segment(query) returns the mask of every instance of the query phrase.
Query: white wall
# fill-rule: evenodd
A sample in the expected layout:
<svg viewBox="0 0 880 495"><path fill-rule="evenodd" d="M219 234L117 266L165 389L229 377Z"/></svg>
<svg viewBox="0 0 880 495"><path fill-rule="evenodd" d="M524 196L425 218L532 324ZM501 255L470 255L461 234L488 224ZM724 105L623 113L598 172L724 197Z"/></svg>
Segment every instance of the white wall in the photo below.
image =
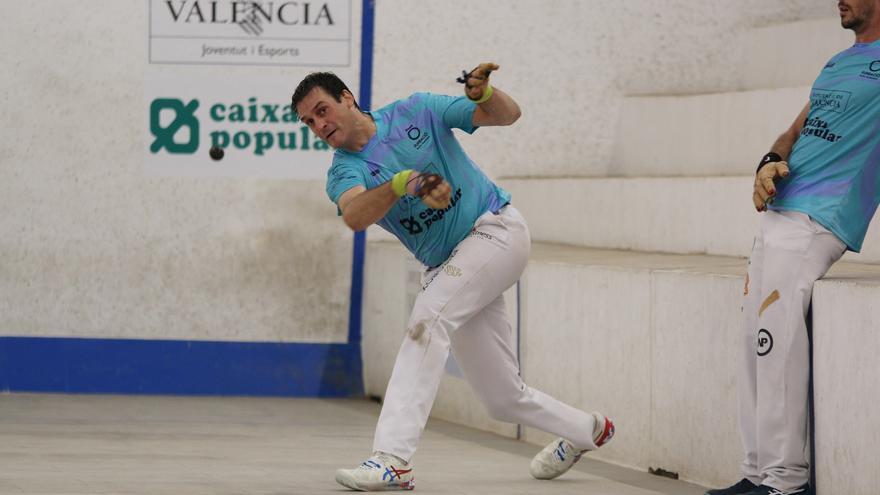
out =
<svg viewBox="0 0 880 495"><path fill-rule="evenodd" d="M306 342L338 342L346 339L351 237L324 195L321 181L149 178L143 173L143 83L146 66L146 2L34 0L7 3L0 38L0 112L4 132L0 134L0 335L118 337ZM754 75L730 70L744 63L738 35L749 27L833 15L834 3L826 0L662 0L630 2L519 0L445 1L383 0L377 1L374 108L418 90L457 94L456 75L484 60L502 65L492 82L513 95L523 108L524 118L510 129L484 129L462 139L471 155L494 176L600 176L612 171L618 122L624 95L730 91L755 83ZM539 388L571 398L584 408L618 410L624 434L601 455L634 466L657 462L700 479L720 482L734 476L737 449L732 416L713 420L715 411L731 406L730 373L703 377L721 380L695 396L683 395L690 364L703 370L733 354L700 330L737 319L698 304L735 298L739 281L733 274L687 281L693 274L543 264L540 272L529 267L525 378ZM381 394L397 346L383 344L402 330L408 309L406 259L401 250L371 248L366 277L380 293L368 294L363 317L370 372L365 378L368 391ZM488 420L460 382L446 383L435 413L512 436L511 428ZM589 359L571 363L582 383L554 374L549 357L573 335ZM870 404L831 383L816 383L824 403L849 405L847 411L870 409ZM830 302L850 298L846 290L820 287L830 304L816 313L823 327L839 319ZM834 340L834 359L817 362L817 372L838 362L836 354L853 355L865 363L864 347L850 348L859 341ZM683 438L670 438L671 430L657 428L684 417L702 425ZM655 358L688 345L712 351L669 362ZM592 295L585 300L558 301L554 289L563 274L573 294ZM819 456L835 456L843 448L834 436L819 436ZM601 385L611 372L622 374L634 388L606 391ZM614 354L601 355L592 346L599 338ZM593 325L588 335L571 324L588 320ZM680 314L692 314L693 327L679 326ZM541 228L531 216L534 231L556 228L551 218ZM867 435L857 451L869 451L873 437ZM708 403L675 401L675 397L704 398ZM700 429L714 421L724 422L719 429ZM542 440L536 432L526 432L527 440ZM617 292L602 290L613 279ZM632 308L656 307L651 315Z"/></svg>
<svg viewBox="0 0 880 495"><path fill-rule="evenodd" d="M770 23L834 15L836 4L825 0L711 1L657 0L633 2L607 2L596 0L509 0L418 2L407 0L383 0L377 1L374 106L380 106L417 90L454 94L462 89L453 80L460 72L488 59L501 65L492 82L515 97L523 110L523 118L510 129L484 129L462 139L472 157L494 176L564 176L603 175L613 163L613 147L623 94L727 91L741 86L745 76L730 69L742 57L736 38L744 29Z"/></svg>
<svg viewBox="0 0 880 495"><path fill-rule="evenodd" d="M432 71L444 73L426 88L447 93L452 84L446 76L474 52L503 65L494 82L517 97L524 109L524 119L511 129L485 129L464 140L469 151L508 188L529 221L536 241L565 242L579 247L536 245L523 281L523 372L527 383L584 409L606 411L618 421L619 433L614 442L590 456L643 469L661 467L703 484L720 487L738 479L741 450L736 421L735 367L745 260L739 257L671 256L621 251L598 252L584 248L745 255L758 217L749 204L752 158L740 174L737 164L747 157L742 143L764 149L794 116L823 57L853 40L833 18L833 1L751 1L738 2L643 2L611 5L594 2L485 2L476 6L454 1L418 11L437 25L448 5L468 14L460 22L473 34L485 23L490 36L473 45L465 34L447 57L406 59L412 71L377 90L377 101L425 88L418 79ZM817 471L821 493L874 493L877 481L875 420L866 412L879 393L867 371L874 339L877 266L839 264L816 288L816 389ZM380 394L394 355L373 349L395 347L406 313L393 323L382 315L384 304L373 302L373 320L365 323L366 342L366 380ZM405 2L380 2L380 12L392 9L397 46L405 44L412 52L425 53L448 38L421 19L409 22ZM366 282L398 305L399 272L388 269L403 252L384 243L371 244L369 265L380 259L386 266ZM458 410L442 409L446 418L480 427L486 416L474 415L475 399L460 390L442 388L437 403L458 404ZM778 110L780 94L792 95L792 116L745 132L736 129L753 108ZM658 100L667 105L645 118L646 102L654 97L630 97L630 123L614 136L626 95L691 95ZM641 117L668 133L690 138L686 147L659 146L644 136L655 129L637 125ZM657 125L656 115L678 111L689 103L691 126ZM376 64L390 74L402 59L393 48L379 45ZM726 117L737 140L726 147L722 139L707 139ZM526 428L524 440L540 444L550 439L546 434ZM624 172L615 149L638 155ZM765 79L755 74L770 67L781 72ZM877 262L875 249L855 259ZM770 46L775 50L768 57L752 58ZM840 270L853 270L863 277L856 281ZM784 25L780 22L817 18L822 20ZM581 20L579 29L569 29L573 17ZM665 165L664 174L649 167ZM791 72L779 60L797 67ZM544 79L533 75L538 66Z"/></svg>
<svg viewBox="0 0 880 495"><path fill-rule="evenodd" d="M146 67L146 2L40 0L9 5L0 39L4 47L0 90L5 131L0 138L0 305L0 334L29 335L303 341L345 340L351 239L323 194L321 182L154 178L144 176L141 151L143 78ZM374 107L420 89L454 94L460 90L453 77L484 59L502 64L494 83L513 94L525 110L522 122L509 129L485 129L463 140L476 159L495 175L569 175L608 169L621 93L639 91L662 80L668 89L706 88L728 80L705 67L722 66L728 33L748 22L826 13L824 2L685 2L669 0L618 5L595 1L464 1L420 2L385 0L377 2Z"/></svg>
<svg viewBox="0 0 880 495"><path fill-rule="evenodd" d="M152 178L144 175L143 138L146 124L143 81L147 65L147 2L38 0L4 5L5 26L0 32L3 71L0 75L0 110L4 123L0 147L0 335L118 337L261 341L334 342L346 340L351 237L323 193L323 183L274 180Z"/></svg>
<svg viewBox="0 0 880 495"><path fill-rule="evenodd" d="M817 485L823 494L849 493L869 494L876 493L880 478L877 460L880 438L876 408L880 397L880 385L877 379L877 351L880 347L880 334L876 330L880 325L880 272L859 270L818 283L814 289L813 328L814 358L814 399L816 430L815 440Z"/></svg>
<svg viewBox="0 0 880 495"><path fill-rule="evenodd" d="M0 334L29 335L303 341L345 340L351 241L318 182L147 178L142 167L143 78L146 67L146 2L38 0L11 4L5 9L0 96L4 126L0 145ZM734 53L730 45L739 29L771 22L827 15L834 7L823 0L686 2L679 0L611 4L597 1L466 1L423 2L384 0L377 2L374 107L417 90L457 93L457 72L488 59L502 64L494 82L515 96L525 110L522 121L510 129L485 129L463 139L469 151L491 174L510 176L565 176L604 173L610 166L621 97L629 93L718 90L736 86L738 79L724 70Z"/></svg>

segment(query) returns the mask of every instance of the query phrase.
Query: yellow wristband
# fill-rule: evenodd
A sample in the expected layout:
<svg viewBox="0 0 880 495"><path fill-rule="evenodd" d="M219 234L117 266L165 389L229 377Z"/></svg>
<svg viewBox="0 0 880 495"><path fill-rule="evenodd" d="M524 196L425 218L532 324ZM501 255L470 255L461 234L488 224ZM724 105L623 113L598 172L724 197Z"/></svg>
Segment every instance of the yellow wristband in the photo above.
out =
<svg viewBox="0 0 880 495"><path fill-rule="evenodd" d="M491 85L487 85L486 89L484 90L483 94L480 98L476 100L472 100L473 102L477 104L481 104L485 102L491 98L494 92L494 90L492 86Z"/></svg>
<svg viewBox="0 0 880 495"><path fill-rule="evenodd" d="M404 171L399 172L392 177L391 184L392 189L397 196L400 197L404 196L406 193L406 187L410 176L413 172L412 168Z"/></svg>

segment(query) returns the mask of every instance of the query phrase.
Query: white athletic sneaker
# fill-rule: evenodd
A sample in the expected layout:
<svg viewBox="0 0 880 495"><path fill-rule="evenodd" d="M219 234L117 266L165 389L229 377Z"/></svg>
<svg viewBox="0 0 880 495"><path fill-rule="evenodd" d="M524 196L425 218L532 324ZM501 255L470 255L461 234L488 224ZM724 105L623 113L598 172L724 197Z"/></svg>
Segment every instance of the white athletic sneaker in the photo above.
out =
<svg viewBox="0 0 880 495"><path fill-rule="evenodd" d="M414 486L414 479L412 469L408 463L393 455L377 452L373 456L354 469L337 469L335 480L339 483L351 489L361 491L406 490L412 490Z"/></svg>
<svg viewBox="0 0 880 495"><path fill-rule="evenodd" d="M563 438L557 438L534 457L530 465L530 473L535 479L546 480L553 479L567 472L581 457L587 450L576 450L572 444ZM615 431L613 423L610 419L598 413L591 413L596 419L593 436L594 442L597 448L611 440Z"/></svg>

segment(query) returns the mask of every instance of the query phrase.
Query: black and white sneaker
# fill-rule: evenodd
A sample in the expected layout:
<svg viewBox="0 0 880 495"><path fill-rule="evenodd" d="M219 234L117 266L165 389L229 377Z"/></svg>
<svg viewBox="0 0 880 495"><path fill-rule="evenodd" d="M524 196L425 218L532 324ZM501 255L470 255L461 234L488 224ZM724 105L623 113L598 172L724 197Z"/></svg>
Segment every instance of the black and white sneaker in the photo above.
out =
<svg viewBox="0 0 880 495"><path fill-rule="evenodd" d="M812 495L812 492L808 483L794 489L784 490L778 489L768 486L762 485L751 491L746 493L745 495Z"/></svg>
<svg viewBox="0 0 880 495"><path fill-rule="evenodd" d="M730 487L719 489L709 490L703 495L742 495L750 493L760 487L745 478Z"/></svg>

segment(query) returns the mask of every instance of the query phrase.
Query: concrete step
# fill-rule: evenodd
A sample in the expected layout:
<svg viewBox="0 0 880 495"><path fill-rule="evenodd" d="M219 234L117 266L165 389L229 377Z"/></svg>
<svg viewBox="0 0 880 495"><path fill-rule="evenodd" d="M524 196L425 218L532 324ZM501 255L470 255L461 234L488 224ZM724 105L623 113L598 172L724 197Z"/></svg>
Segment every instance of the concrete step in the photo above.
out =
<svg viewBox="0 0 880 495"><path fill-rule="evenodd" d="M809 86L685 96L636 96L623 99L612 161L608 171L610 176L695 176L742 175L753 171L757 163L779 135L788 128L808 101Z"/></svg>
<svg viewBox="0 0 880 495"><path fill-rule="evenodd" d="M642 470L652 467L679 473L682 479L717 487L739 478L740 444L736 425L735 352L741 316L740 309L746 262L739 258L698 255L685 256L589 249L534 243L530 263L519 285L519 330L522 373L528 384L582 409L603 411L615 418L619 434L611 444L589 456ZM816 369L816 417L819 488L827 490L845 482L849 493L868 493L880 480L880 474L871 465L878 440L870 405L880 399L880 391L869 378L880 339L874 330L879 322L872 304L880 294L880 266L840 263L817 285L815 301ZM365 379L369 393L382 395L405 324L406 251L394 242L373 242L368 244L364 330ZM447 420L498 432L504 423L492 425L476 400L462 384L441 389L434 413ZM525 427L522 439L540 445L549 440L548 435Z"/></svg>
<svg viewBox="0 0 880 495"><path fill-rule="evenodd" d="M614 157L609 169L610 176L640 176L739 175L747 173L767 150L778 135L788 128L808 100L810 86L831 56L853 44L853 32L841 28L838 18L825 18L762 27L746 31L741 37L741 70L732 71L731 77L738 78L737 91L695 95L631 96L623 99L614 150Z"/></svg>
<svg viewBox="0 0 880 495"><path fill-rule="evenodd" d="M751 176L734 177L678 177L503 179L498 182L512 194L512 202L527 219L534 241L557 243L587 247L687 254L692 253L748 257L760 218L751 203L753 180ZM875 221L869 229L862 254L846 253L844 260L880 264L880 226Z"/></svg>
<svg viewBox="0 0 880 495"><path fill-rule="evenodd" d="M795 86L811 86L820 70L833 55L851 46L854 42L854 32L841 28L839 16L772 25L749 30L742 35L738 45L741 51L741 89L783 88Z"/></svg>

